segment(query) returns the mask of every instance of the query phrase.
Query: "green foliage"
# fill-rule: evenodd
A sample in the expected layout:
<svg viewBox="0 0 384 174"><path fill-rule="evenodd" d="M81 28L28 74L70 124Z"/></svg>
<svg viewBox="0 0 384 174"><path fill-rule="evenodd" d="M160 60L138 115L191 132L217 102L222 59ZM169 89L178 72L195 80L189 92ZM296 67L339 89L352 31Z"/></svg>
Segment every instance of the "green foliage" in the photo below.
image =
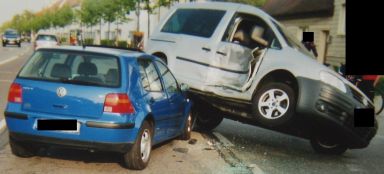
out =
<svg viewBox="0 0 384 174"><path fill-rule="evenodd" d="M101 45L106 46L114 46L114 42L116 41L110 40L106 40L108 39L104 40L101 40Z"/></svg>
<svg viewBox="0 0 384 174"><path fill-rule="evenodd" d="M93 45L94 43L94 39L90 38L86 38L84 41L85 45Z"/></svg>
<svg viewBox="0 0 384 174"><path fill-rule="evenodd" d="M259 7L263 6L265 4L266 0L228 0L226 1L231 2L242 3L247 4Z"/></svg>
<svg viewBox="0 0 384 174"><path fill-rule="evenodd" d="M122 47L127 48L128 46L127 41L118 41L117 45L118 47Z"/></svg>
<svg viewBox="0 0 384 174"><path fill-rule="evenodd" d="M61 44L68 44L67 41L68 41L67 37L61 37L60 40Z"/></svg>

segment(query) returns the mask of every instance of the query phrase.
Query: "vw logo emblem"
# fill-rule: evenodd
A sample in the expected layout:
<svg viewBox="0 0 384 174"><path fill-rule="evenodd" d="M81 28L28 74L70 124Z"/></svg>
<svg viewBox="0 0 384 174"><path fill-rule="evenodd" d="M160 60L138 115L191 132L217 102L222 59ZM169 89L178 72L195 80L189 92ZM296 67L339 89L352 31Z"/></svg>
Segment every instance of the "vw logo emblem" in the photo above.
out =
<svg viewBox="0 0 384 174"><path fill-rule="evenodd" d="M56 91L58 96L60 97L64 97L67 93L67 91L64 87L60 87L56 89L58 90Z"/></svg>

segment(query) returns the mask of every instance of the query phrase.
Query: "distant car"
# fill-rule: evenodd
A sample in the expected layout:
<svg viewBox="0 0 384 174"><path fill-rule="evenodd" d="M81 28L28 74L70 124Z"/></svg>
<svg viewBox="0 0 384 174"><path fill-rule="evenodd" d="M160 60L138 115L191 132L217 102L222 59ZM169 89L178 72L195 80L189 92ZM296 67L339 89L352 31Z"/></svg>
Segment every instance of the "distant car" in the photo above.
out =
<svg viewBox="0 0 384 174"><path fill-rule="evenodd" d="M18 45L16 46L21 47L21 41L20 34L15 30L13 30L9 29L5 31L2 37L2 46L5 47L8 45Z"/></svg>
<svg viewBox="0 0 384 174"><path fill-rule="evenodd" d="M205 130L210 130L216 127L223 120L223 116L236 120L310 139L314 150L322 153L341 154L349 148L365 148L376 133L378 128L376 118L372 118L374 126L370 127L354 127L355 110L362 109L373 110L373 103L356 87L331 69L318 63L315 59L297 39L288 33L284 26L263 11L253 6L243 4L216 2L205 2L203 3L185 3L176 5L153 32L148 40L145 51L164 60L179 81L190 86L191 99L195 102L194 109L197 113L196 126ZM368 119L375 115L363 115Z"/></svg>
<svg viewBox="0 0 384 174"><path fill-rule="evenodd" d="M49 34L38 34L36 37L34 44L34 48L35 50L39 48L44 48L55 47L60 45L60 43L58 39L55 35Z"/></svg>
<svg viewBox="0 0 384 174"><path fill-rule="evenodd" d="M80 47L66 47L62 48L41 48L36 51L22 69L10 87L7 106L4 114L9 131L11 149L13 154L20 157L30 157L36 154L40 147L49 146L59 146L92 150L115 151L123 154L126 167L133 169L144 169L149 162L152 146L176 137L186 140L190 138L192 122L190 111L191 103L185 93L187 86L179 84L164 63L153 56L142 53L110 48Z"/></svg>

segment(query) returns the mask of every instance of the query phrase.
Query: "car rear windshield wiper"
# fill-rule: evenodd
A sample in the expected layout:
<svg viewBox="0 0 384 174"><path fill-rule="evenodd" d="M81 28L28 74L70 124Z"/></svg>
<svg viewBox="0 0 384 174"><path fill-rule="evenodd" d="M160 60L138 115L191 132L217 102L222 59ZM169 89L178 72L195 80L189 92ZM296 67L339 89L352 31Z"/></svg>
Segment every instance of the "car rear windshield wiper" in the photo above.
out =
<svg viewBox="0 0 384 174"><path fill-rule="evenodd" d="M60 78L59 81L63 83L79 84L82 85L90 85L90 86L94 85L98 86L103 84L101 84L96 82L85 81L81 80L77 80L64 78Z"/></svg>

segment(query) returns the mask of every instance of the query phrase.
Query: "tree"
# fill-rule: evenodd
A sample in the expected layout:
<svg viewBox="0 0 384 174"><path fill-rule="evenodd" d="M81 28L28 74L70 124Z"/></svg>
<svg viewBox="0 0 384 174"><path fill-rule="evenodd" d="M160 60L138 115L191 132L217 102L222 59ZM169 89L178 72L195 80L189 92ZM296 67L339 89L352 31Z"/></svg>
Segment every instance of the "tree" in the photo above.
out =
<svg viewBox="0 0 384 174"><path fill-rule="evenodd" d="M265 4L266 0L228 0L226 1L233 2L242 3L251 5L259 7L263 6Z"/></svg>

